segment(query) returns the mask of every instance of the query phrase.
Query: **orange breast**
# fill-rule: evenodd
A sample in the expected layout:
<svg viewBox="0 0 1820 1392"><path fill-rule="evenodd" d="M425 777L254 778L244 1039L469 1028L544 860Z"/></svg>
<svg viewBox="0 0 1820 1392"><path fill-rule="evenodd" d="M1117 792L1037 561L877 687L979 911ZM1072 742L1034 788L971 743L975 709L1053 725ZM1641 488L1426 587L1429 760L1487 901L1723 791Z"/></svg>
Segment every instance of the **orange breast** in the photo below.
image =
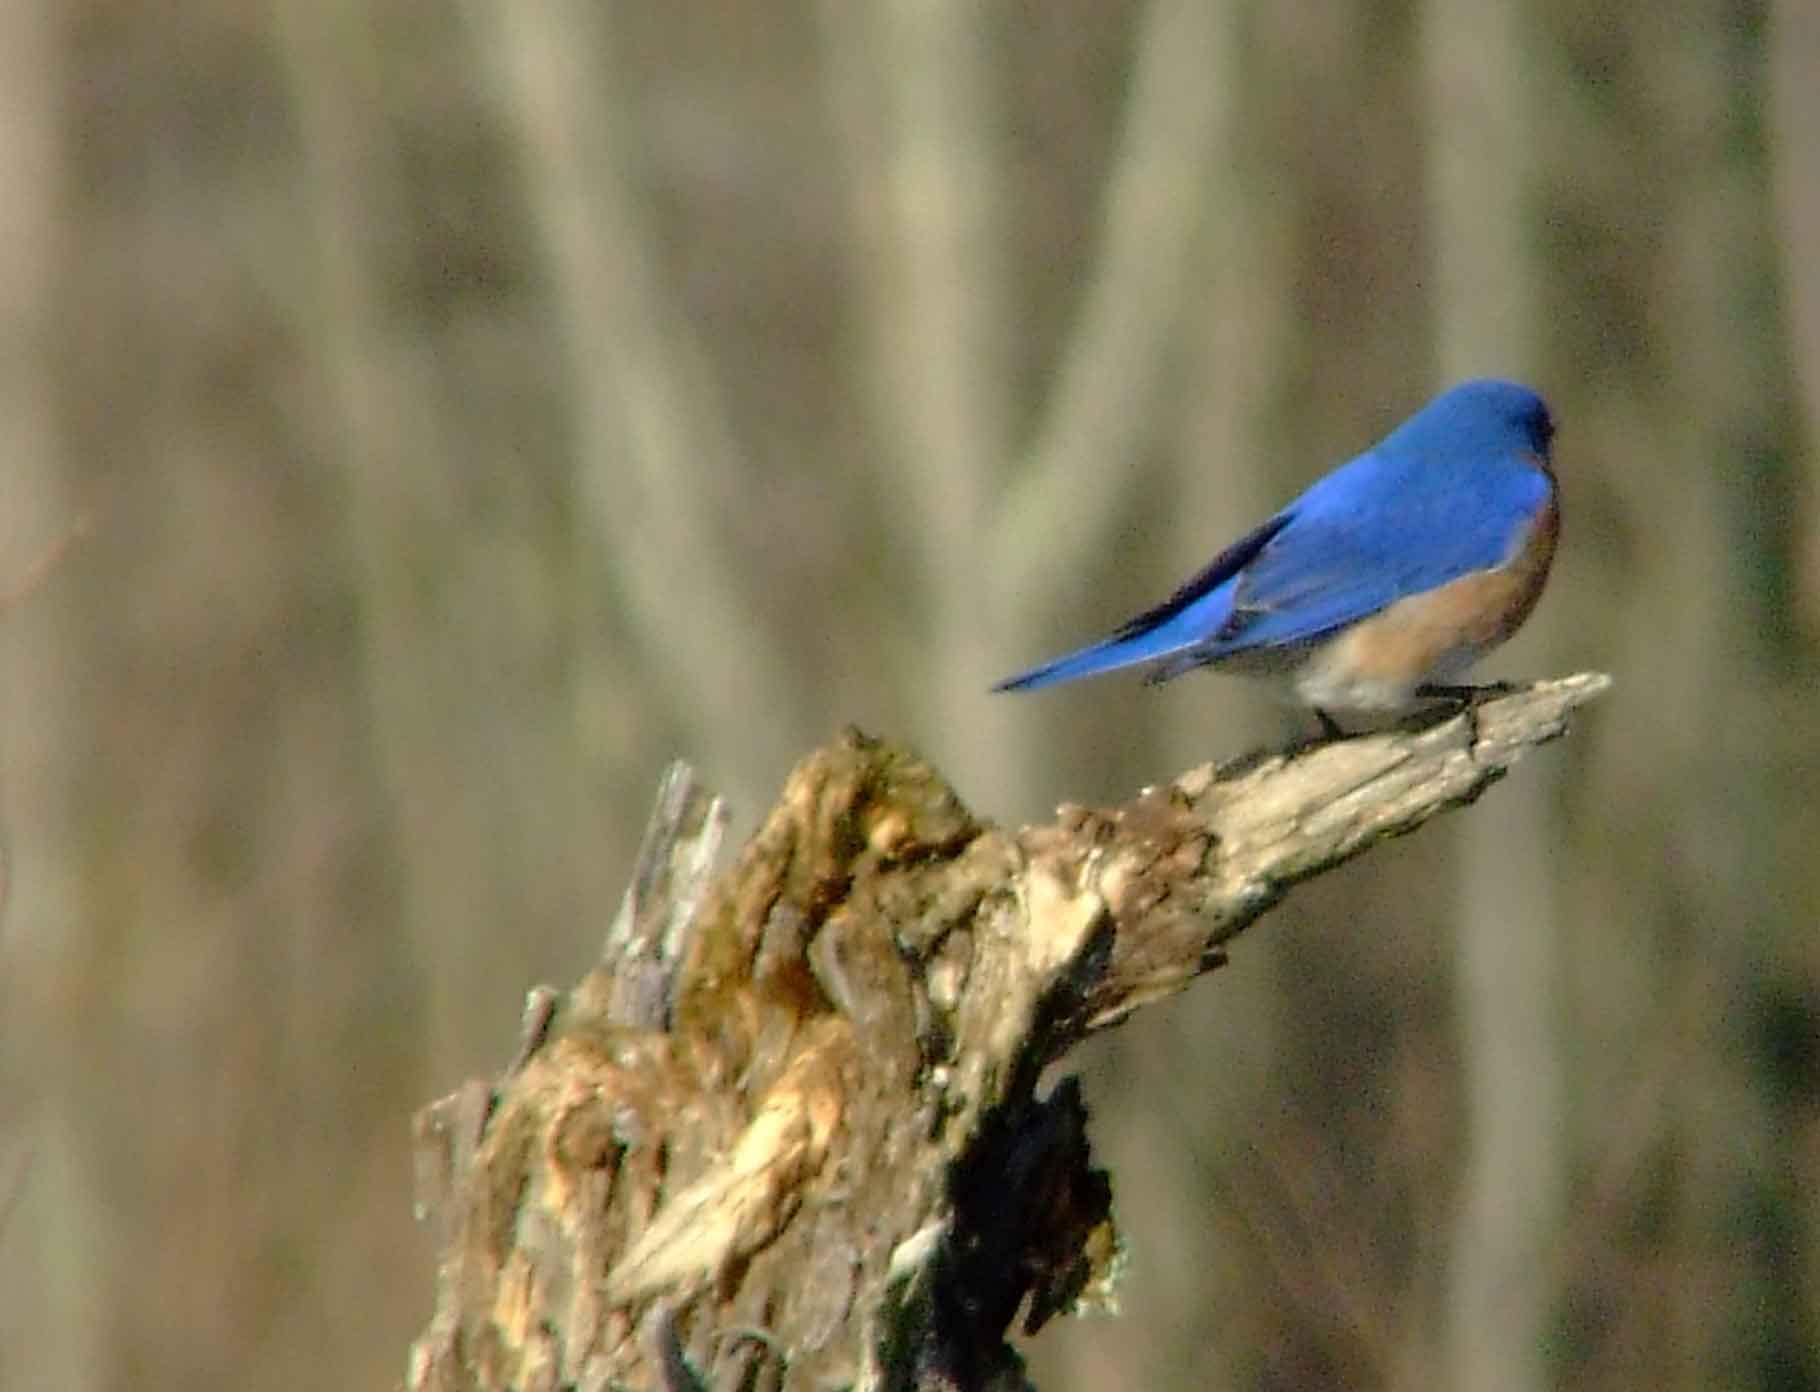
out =
<svg viewBox="0 0 1820 1392"><path fill-rule="evenodd" d="M1402 599L1341 634L1323 657L1328 671L1361 685L1387 689L1412 687L1426 680L1442 680L1464 669L1475 658L1511 637L1531 613L1543 590L1558 539L1559 517L1552 495L1506 563L1498 569L1466 576L1427 592Z"/></svg>

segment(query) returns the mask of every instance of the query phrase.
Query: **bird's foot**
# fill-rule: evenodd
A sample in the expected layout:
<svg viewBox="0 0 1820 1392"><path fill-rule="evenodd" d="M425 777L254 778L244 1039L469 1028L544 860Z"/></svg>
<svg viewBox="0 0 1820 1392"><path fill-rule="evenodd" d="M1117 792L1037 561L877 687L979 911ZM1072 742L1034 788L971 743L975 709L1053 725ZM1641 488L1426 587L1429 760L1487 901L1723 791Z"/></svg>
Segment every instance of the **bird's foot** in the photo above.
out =
<svg viewBox="0 0 1820 1392"><path fill-rule="evenodd" d="M1326 711L1319 708L1308 707L1319 723L1319 730L1309 731L1303 721L1295 720L1290 727L1290 741L1279 750L1282 756L1293 759L1347 737L1347 732Z"/></svg>
<svg viewBox="0 0 1820 1392"><path fill-rule="evenodd" d="M1497 681L1478 685L1425 683L1417 687L1413 694L1418 700L1442 703L1450 707L1449 714L1456 714L1486 700L1515 693L1521 688L1515 683Z"/></svg>
<svg viewBox="0 0 1820 1392"><path fill-rule="evenodd" d="M1442 722L1463 714L1469 716L1471 740L1476 743L1479 737L1477 707L1485 701L1512 694L1522 689L1520 684L1502 681L1480 684L1445 684L1431 683L1418 686L1413 694L1419 700L1433 703L1433 708L1416 716L1415 721L1424 726Z"/></svg>

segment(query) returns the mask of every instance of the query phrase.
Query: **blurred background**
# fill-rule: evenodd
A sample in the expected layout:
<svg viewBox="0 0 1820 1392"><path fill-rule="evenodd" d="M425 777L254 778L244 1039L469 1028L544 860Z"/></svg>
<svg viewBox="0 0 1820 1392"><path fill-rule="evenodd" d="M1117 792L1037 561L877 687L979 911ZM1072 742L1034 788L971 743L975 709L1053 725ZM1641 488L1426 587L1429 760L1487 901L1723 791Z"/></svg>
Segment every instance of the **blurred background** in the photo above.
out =
<svg viewBox="0 0 1820 1392"><path fill-rule="evenodd" d="M432 1305L433 1251L410 1217L409 1117L417 1106L509 1058L524 989L580 976L617 901L661 767L687 756L751 827L795 759L847 722L915 742L983 816L1018 823L1286 737L1289 717L1242 683L1203 676L1152 692L1123 677L1021 698L988 697L990 681L1103 632L1453 379L1491 372L1535 383L1555 407L1566 526L1553 586L1530 626L1483 675L1612 671L1615 691L1472 810L1308 886L1238 943L1233 966L1080 1054L1131 1254L1122 1318L1056 1326L1028 1346L1044 1388L1820 1388L1820 352L1820 6L1805 4L1132 0L616 3L612 0L8 1L0 7L0 849L0 1387L392 1386Z"/></svg>

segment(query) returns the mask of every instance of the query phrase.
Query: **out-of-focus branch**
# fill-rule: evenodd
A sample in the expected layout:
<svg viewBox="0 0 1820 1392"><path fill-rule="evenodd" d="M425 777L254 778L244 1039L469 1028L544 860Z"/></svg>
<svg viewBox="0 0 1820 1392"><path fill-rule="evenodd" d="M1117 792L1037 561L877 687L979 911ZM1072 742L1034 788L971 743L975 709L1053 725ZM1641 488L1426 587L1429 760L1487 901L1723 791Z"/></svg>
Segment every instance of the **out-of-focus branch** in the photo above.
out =
<svg viewBox="0 0 1820 1392"><path fill-rule="evenodd" d="M1206 33L1159 33L1173 81L1219 92L1209 123L1209 150L1197 152L1204 187L1201 223L1185 259L1185 283L1174 288L1186 327L1179 425L1163 446L1169 458L1154 486L1174 503L1174 539L1163 544L1187 562L1270 515L1294 488L1281 460L1286 390L1294 375L1305 325L1297 294L1297 240L1291 215L1300 193L1254 104L1260 95L1285 86L1274 47L1258 37L1272 12L1267 0L1233 0L1219 5L1195 7ZM1185 701L1160 712L1161 748L1191 758L1204 748L1206 712ZM1176 72L1174 63L1193 68L1195 48L1203 51L1205 72Z"/></svg>
<svg viewBox="0 0 1820 1392"><path fill-rule="evenodd" d="M111 595L79 608L50 598L41 587L87 526L89 512L72 501L71 459L58 427L57 316L66 304L76 254L66 211L67 144L75 144L77 124L65 109L70 87L66 14L49 0L0 7L0 172L8 191L0 206L0 449L6 463L6 502L0 526L0 886L0 1046L14 1066L0 1068L0 1084L9 1099L30 1094L43 1112L29 1123L40 1139L27 1140L18 1123L25 1109L12 1104L0 1129L0 1237L9 1270L38 1273L66 1270L74 1221L47 1208L45 1220L16 1222L29 1168L45 1162L58 1176L83 1173L80 1115L94 1095L80 1080L89 1069L75 1049L46 1046L75 993L48 987L58 974L31 969L73 956L83 904L96 893L83 843L68 830L82 824L84 793L63 752L88 745L98 710L77 655ZM58 1280L14 1285L0 1301L0 1347L7 1347L10 1380L28 1381L22 1348L48 1346L63 1356L83 1345L67 1306L50 1294Z"/></svg>
<svg viewBox="0 0 1820 1392"><path fill-rule="evenodd" d="M1118 500L1130 490L1169 382L1168 359L1178 351L1190 277L1210 214L1208 198L1222 190L1214 166L1231 128L1237 41L1232 29L1244 19L1243 7L1190 0L1151 0L1138 34L1130 106L1101 207L1101 247L1033 444L997 511L993 553L1005 590L1020 602L1019 632L1041 631L1041 615L1028 610L1077 590L1063 581L1103 546L1121 516Z"/></svg>
<svg viewBox="0 0 1820 1392"><path fill-rule="evenodd" d="M1076 1042L1224 962L1223 946L1295 885L1480 794L1529 748L1564 734L1571 711L1606 689L1606 677L1585 675L1519 689L1445 720L1188 773L1117 808L1064 807L1054 822L1012 833L978 823L932 768L899 749L854 734L804 760L734 867L710 883L706 850L719 834L720 812L685 776L672 776L603 960L551 1015L537 1005L522 1060L488 1095L474 1085L420 1117L421 1166L446 1235L435 1318L412 1354L410 1387L749 1385L771 1363L795 1386L1022 1387L1021 1363L1003 1338L1021 1308L1026 1331L1079 1304L1109 1299L1119 1264L1108 1177L1091 1166L1079 1093L1070 1079L1038 1095L1043 1070ZM662 989L623 992L616 977L630 963ZM700 904L678 933L663 900Z"/></svg>
<svg viewBox="0 0 1820 1392"><path fill-rule="evenodd" d="M479 3L468 6L481 52L495 59L503 107L511 122L550 279L549 301L564 336L578 430L581 536L577 556L603 571L582 590L611 591L641 638L645 654L673 692L687 691L695 746L732 769L763 766L750 745L748 712L793 710L796 684L753 618L748 590L714 515L714 501L739 468L739 457L707 356L667 285L634 152L635 109L614 66L614 10L580 0L530 5ZM607 709L623 676L589 663L593 689L579 703ZM577 636L581 653L591 655L598 636L586 630Z"/></svg>
<svg viewBox="0 0 1820 1392"><path fill-rule="evenodd" d="M870 5L824 0L821 10L826 90L841 153L854 228L852 265L864 308L866 380L882 427L874 478L886 507L916 520L901 534L916 548L916 604L925 726L994 789L1004 789L1023 772L1005 711L983 705L982 696L1006 652L991 624L982 620L980 558L993 554L986 535L995 482L1012 448L1013 396L1008 349L1013 331L1007 299L1004 126L995 111L990 12L965 0L892 0Z"/></svg>
<svg viewBox="0 0 1820 1392"><path fill-rule="evenodd" d="M1800 389L1800 423L1809 446L1795 455L1804 462L1798 495L1800 506L1795 558L1798 569L1797 614L1810 638L1820 637L1820 450L1814 447L1820 440L1820 275L1810 251L1820 236L1820 145L1810 137L1820 116L1820 97L1812 78L1820 59L1820 11L1798 0L1781 0L1771 7L1772 39L1766 46L1769 62L1769 157L1780 233L1771 240L1778 252L1788 327L1790 368Z"/></svg>
<svg viewBox="0 0 1820 1392"><path fill-rule="evenodd" d="M1465 1162L1448 1266L1444 1362L1430 1378L1456 1386L1540 1389L1551 1381L1545 1332L1558 1306L1547 1246L1559 1228L1567 1177L1560 923L1550 898L1559 835L1551 773L1526 782L1496 820L1476 819L1463 839L1456 889L1456 988L1468 1117ZM1544 279L1538 244L1544 65L1522 10L1490 0L1432 0L1420 9L1423 88L1427 103L1428 205L1435 264L1434 331L1442 380L1489 374L1528 377L1539 362ZM1419 1347L1408 1356L1417 1367L1427 1350Z"/></svg>
<svg viewBox="0 0 1820 1392"><path fill-rule="evenodd" d="M855 216L858 276L871 343L870 376L896 452L880 482L920 517L912 536L923 548L927 583L936 586L956 572L955 558L971 554L995 475L1007 452L1011 411L1005 353L1008 337L999 159L1005 136L993 111L989 16L967 0L892 0L868 7L828 0L821 6L827 87ZM978 607L965 577L953 582L970 593L969 611Z"/></svg>
<svg viewBox="0 0 1820 1392"><path fill-rule="evenodd" d="M54 538L14 573L0 576L0 615L17 608L39 591L63 564L72 551L95 532L102 510L101 504L91 503L77 509Z"/></svg>
<svg viewBox="0 0 1820 1392"><path fill-rule="evenodd" d="M1117 501L1137 485L1169 383L1168 361L1179 345L1184 291L1205 217L1207 181L1231 88L1207 63L1224 50L1226 11L1189 0L1154 0L1140 25L1124 132L1106 174L1098 248L1030 441L1014 439L1016 411L1007 347L1013 308L1005 303L999 160L1007 132L992 108L986 65L991 25L978 7L960 3L860 6L829 0L822 7L830 100L843 141L872 349L871 375L894 450L882 483L915 510L932 631L923 649L945 655L932 679L930 723L950 746L973 730L966 758L985 784L1010 792L1031 767L1026 748L1042 729L1028 714L980 709L979 692L1079 589L1057 581L1086 567L1122 514ZM991 585L981 584L980 557L991 557Z"/></svg>
<svg viewBox="0 0 1820 1392"><path fill-rule="evenodd" d="M298 211L306 229L292 299L299 344L321 383L323 447L339 466L347 552L359 610L357 675L370 717L369 742L388 835L397 839L401 926L423 954L434 950L467 915L488 916L475 905L476 881L448 870L474 861L476 847L499 847L469 786L470 767L447 756L476 693L448 677L458 649L451 632L473 633L488 617L448 598L460 590L458 550L467 536L427 357L396 317L394 230L411 224L403 208L380 35L373 8L348 0L283 0L269 9L274 51L285 79L302 153ZM425 1009L434 1049L446 1046L461 1027L460 961L431 982Z"/></svg>

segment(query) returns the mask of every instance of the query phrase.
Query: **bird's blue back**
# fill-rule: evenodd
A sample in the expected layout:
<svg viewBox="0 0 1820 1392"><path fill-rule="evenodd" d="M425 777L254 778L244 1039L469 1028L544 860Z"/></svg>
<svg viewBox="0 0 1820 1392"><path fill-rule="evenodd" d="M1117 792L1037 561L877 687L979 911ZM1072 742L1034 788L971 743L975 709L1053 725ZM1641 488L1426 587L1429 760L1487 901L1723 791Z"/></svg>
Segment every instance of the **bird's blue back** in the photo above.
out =
<svg viewBox="0 0 1820 1392"><path fill-rule="evenodd" d="M1369 450L1329 473L1261 527L1230 547L1165 602L1126 623L1110 638L1002 683L999 690L1047 685L1137 663L1156 662L1155 679L1248 652L1306 644L1415 594L1500 566L1549 499L1551 479L1535 465L1546 459L1553 426L1538 395L1514 383L1486 380L1464 383L1439 396Z"/></svg>

